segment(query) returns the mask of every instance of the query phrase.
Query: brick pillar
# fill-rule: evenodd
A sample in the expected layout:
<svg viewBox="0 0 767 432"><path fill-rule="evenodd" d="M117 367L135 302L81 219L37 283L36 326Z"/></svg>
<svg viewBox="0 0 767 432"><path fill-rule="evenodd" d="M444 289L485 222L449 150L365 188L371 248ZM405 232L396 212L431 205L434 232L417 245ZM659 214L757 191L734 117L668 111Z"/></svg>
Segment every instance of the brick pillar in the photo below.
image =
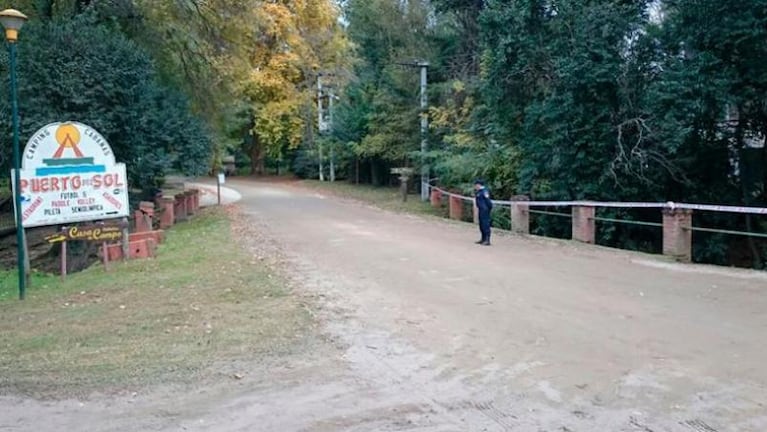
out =
<svg viewBox="0 0 767 432"><path fill-rule="evenodd" d="M175 199L171 198L160 198L158 201L159 205L162 210L160 221L160 229L167 229L173 226L175 221L175 216L174 209Z"/></svg>
<svg viewBox="0 0 767 432"><path fill-rule="evenodd" d="M595 244L595 234L596 230L594 216L595 218L595 208L586 206L574 206L572 209L572 239L578 241L591 244Z"/></svg>
<svg viewBox="0 0 767 432"><path fill-rule="evenodd" d="M450 219L457 220L462 220L463 216L463 204L461 199L454 196L449 196L449 215Z"/></svg>
<svg viewBox="0 0 767 432"><path fill-rule="evenodd" d="M196 213L199 212L200 208L200 199L201 191L197 189L192 189L193 195L193 205Z"/></svg>
<svg viewBox="0 0 767 432"><path fill-rule="evenodd" d="M530 228L530 221L529 206L527 202L529 198L523 195L518 195L511 198L512 203L511 206L511 224L512 232L525 235L529 234Z"/></svg>
<svg viewBox="0 0 767 432"><path fill-rule="evenodd" d="M663 254L674 258L682 262L692 262L692 229L692 211L684 209L663 209Z"/></svg>
<svg viewBox="0 0 767 432"><path fill-rule="evenodd" d="M176 221L186 221L188 217L186 204L187 206L186 198L185 194L182 193L175 195L175 213Z"/></svg>
<svg viewBox="0 0 767 432"><path fill-rule="evenodd" d="M193 215L197 212L196 211L194 207L194 199L193 192L191 191L185 191L184 194L184 198L186 203L187 215L189 216Z"/></svg>
<svg viewBox="0 0 767 432"><path fill-rule="evenodd" d="M434 189L432 189L430 193L430 197L431 205L434 208L440 208L441 206L442 193L438 190Z"/></svg>
<svg viewBox="0 0 767 432"><path fill-rule="evenodd" d="M133 225L134 225L133 230L136 232L143 232L148 230L145 222L143 213L139 210L134 210Z"/></svg>
<svg viewBox="0 0 767 432"><path fill-rule="evenodd" d="M154 211L154 203L150 202L142 201L139 205L139 209L134 213L135 219L135 232L143 232L152 231L153 227Z"/></svg>

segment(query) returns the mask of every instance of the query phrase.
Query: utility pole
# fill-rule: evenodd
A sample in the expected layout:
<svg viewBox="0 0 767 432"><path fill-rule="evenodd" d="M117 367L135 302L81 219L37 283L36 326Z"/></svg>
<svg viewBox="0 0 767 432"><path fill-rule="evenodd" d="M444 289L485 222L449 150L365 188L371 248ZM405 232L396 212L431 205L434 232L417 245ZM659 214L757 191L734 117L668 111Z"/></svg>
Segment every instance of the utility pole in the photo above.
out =
<svg viewBox="0 0 767 432"><path fill-rule="evenodd" d="M427 136L428 134L428 119L427 80L427 71L430 63L421 60L418 64L420 68L420 82L421 116L421 133L422 137L421 144L421 197L422 201L429 201L429 188L427 184L429 179L429 168L426 164L426 152L428 148Z"/></svg>
<svg viewBox="0 0 767 432"><path fill-rule="evenodd" d="M319 154L319 180L324 183L324 174L323 153L321 136L325 128L323 118L323 112L322 95L323 91L322 84L322 74L320 73L317 77L317 86L318 94L317 92L318 110L318 129L320 137L317 141Z"/></svg>
<svg viewBox="0 0 767 432"><path fill-rule="evenodd" d="M429 63L423 60L409 63L396 63L402 66L415 67L420 68L420 114L421 142L420 150L421 156L421 198L424 202L429 200L429 188L428 183L430 170L426 163L426 153L428 149L428 101L427 97L428 71Z"/></svg>
<svg viewBox="0 0 767 432"><path fill-rule="evenodd" d="M333 101L336 96L334 95L332 87L329 92L328 111L329 109L328 117L328 121L329 127L328 129L332 130L333 124ZM330 182L335 182L335 175L334 152L334 146L332 142L330 144Z"/></svg>

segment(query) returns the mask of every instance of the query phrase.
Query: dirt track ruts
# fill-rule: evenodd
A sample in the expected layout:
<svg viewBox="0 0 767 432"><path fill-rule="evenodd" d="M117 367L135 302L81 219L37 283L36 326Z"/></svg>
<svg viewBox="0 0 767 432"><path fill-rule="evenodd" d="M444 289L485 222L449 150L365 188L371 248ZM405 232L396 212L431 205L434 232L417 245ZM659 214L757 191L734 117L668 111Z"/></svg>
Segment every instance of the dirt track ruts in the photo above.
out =
<svg viewBox="0 0 767 432"><path fill-rule="evenodd" d="M397 214L324 196L289 185L231 180L228 185L242 193L241 208L283 251L297 294L309 299L329 343L326 348L252 374L247 382L129 406L117 401L99 411L81 413L94 427L80 430L317 431L554 431L759 432L767 431L767 346L767 277L764 273L672 264L655 257L543 239L495 236L493 248L475 246L476 229L470 225ZM17 402L16 409L61 415L66 405L48 406ZM132 418L140 428L124 429Z"/></svg>

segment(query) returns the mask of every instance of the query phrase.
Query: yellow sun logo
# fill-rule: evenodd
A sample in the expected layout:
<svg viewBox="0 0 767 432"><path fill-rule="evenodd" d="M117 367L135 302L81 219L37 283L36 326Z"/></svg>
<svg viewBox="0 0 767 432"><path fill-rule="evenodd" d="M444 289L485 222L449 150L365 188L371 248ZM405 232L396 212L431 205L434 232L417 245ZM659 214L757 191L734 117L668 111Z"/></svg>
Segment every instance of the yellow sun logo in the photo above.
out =
<svg viewBox="0 0 767 432"><path fill-rule="evenodd" d="M76 157L81 158L84 156L78 147L81 138L79 130L72 124L63 124L57 128L55 136L59 146L53 157L57 159L61 158L65 149L72 149Z"/></svg>

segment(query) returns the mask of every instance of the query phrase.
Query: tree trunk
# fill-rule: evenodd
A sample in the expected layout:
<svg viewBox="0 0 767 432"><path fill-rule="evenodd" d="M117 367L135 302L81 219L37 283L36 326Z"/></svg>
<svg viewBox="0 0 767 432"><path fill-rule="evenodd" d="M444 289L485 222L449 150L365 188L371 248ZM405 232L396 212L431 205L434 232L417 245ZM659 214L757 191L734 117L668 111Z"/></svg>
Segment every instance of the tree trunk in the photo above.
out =
<svg viewBox="0 0 767 432"><path fill-rule="evenodd" d="M323 148L321 140L317 140L318 145L319 161L318 160L319 180L324 183L324 164L323 160L324 160Z"/></svg>
<svg viewBox="0 0 767 432"><path fill-rule="evenodd" d="M740 168L739 177L741 188L742 198L745 205L750 206L752 203L752 194L755 182L754 183L753 169L751 162L751 158L747 157L747 150L744 144L744 126L740 114L742 111L738 105L736 108L738 116L735 139L737 144L739 159L738 163ZM754 237L748 235L747 241L752 257L752 264L754 268L759 269L762 265L762 261L760 252ZM746 229L747 232L753 232L753 225L751 215L746 215L745 219Z"/></svg>
<svg viewBox="0 0 767 432"><path fill-rule="evenodd" d="M360 158L358 157L354 159L355 171L354 177L358 185L359 183L360 185Z"/></svg>
<svg viewBox="0 0 767 432"><path fill-rule="evenodd" d="M380 172L379 167L379 163L375 160L371 160L370 166L371 168L371 183L376 186L381 186L382 184L379 172Z"/></svg>
<svg viewBox="0 0 767 432"><path fill-rule="evenodd" d="M251 175L263 175L265 170L264 168L265 164L265 154L262 143L260 141L257 137L254 137L254 142L250 149L251 169Z"/></svg>
<svg viewBox="0 0 767 432"><path fill-rule="evenodd" d="M751 251L753 268L756 269L762 269L762 258L759 249L756 244L754 237L749 236L748 241L749 247ZM746 221L746 229L749 233L753 232L753 226L752 215L747 214L745 219Z"/></svg>
<svg viewBox="0 0 767 432"><path fill-rule="evenodd" d="M332 145L331 143L329 153L330 151L329 171L330 169L330 182L335 182L336 177L335 170L335 165L334 156L335 158L333 143Z"/></svg>

